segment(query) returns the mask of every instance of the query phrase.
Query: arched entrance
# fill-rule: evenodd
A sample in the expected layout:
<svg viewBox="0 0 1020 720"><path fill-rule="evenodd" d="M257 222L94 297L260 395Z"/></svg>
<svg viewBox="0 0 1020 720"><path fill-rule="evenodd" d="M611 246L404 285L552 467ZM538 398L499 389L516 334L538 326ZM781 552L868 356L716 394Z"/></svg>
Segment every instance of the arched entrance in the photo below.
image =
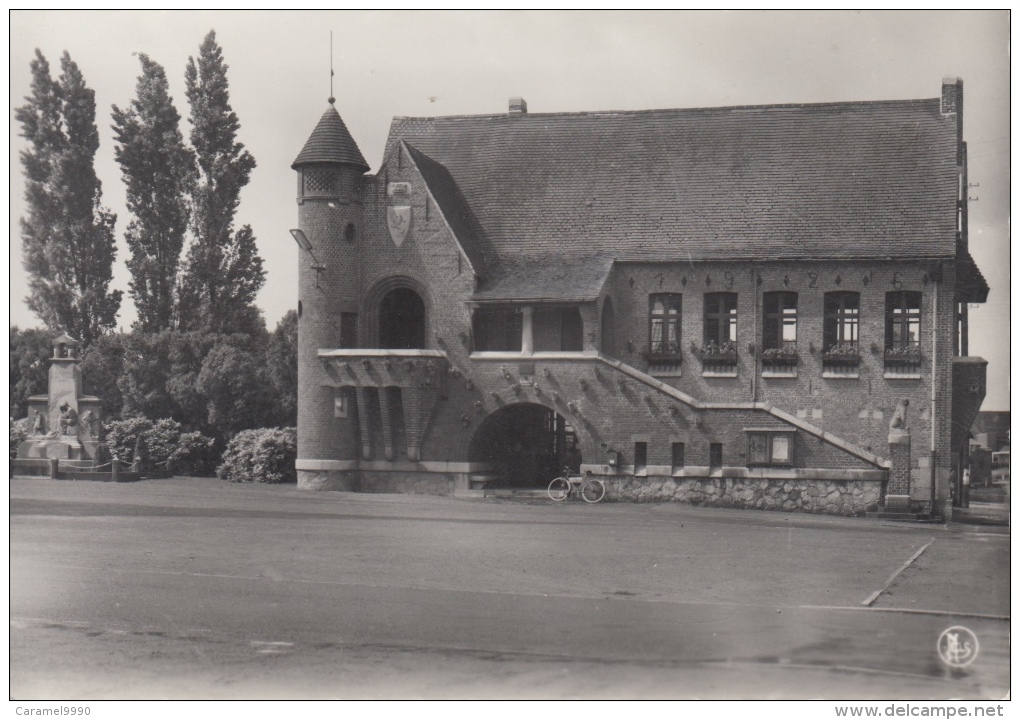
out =
<svg viewBox="0 0 1020 720"><path fill-rule="evenodd" d="M383 298L379 307L379 347L387 349L424 349L426 345L426 315L424 301L413 289L406 287L399 287L388 292Z"/></svg>
<svg viewBox="0 0 1020 720"><path fill-rule="evenodd" d="M502 408L487 418L476 431L469 448L469 461L494 463L496 472L507 487L545 487L551 479L561 474L564 466L569 466L574 473L580 470L581 458L575 431L563 416L541 405L530 403L519 403Z"/></svg>

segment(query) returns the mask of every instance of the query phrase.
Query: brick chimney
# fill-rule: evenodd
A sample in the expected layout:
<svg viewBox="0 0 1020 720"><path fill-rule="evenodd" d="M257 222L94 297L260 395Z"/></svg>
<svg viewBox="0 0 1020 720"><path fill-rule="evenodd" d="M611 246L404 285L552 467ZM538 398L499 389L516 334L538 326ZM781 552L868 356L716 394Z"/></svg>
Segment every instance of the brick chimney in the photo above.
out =
<svg viewBox="0 0 1020 720"><path fill-rule="evenodd" d="M957 164L962 165L964 149L963 136L963 79L956 77L944 77L942 81L941 104L941 112L943 116L956 115L958 150Z"/></svg>
<svg viewBox="0 0 1020 720"><path fill-rule="evenodd" d="M511 97L509 100L509 115L522 115L527 114L527 104L524 98L520 97Z"/></svg>

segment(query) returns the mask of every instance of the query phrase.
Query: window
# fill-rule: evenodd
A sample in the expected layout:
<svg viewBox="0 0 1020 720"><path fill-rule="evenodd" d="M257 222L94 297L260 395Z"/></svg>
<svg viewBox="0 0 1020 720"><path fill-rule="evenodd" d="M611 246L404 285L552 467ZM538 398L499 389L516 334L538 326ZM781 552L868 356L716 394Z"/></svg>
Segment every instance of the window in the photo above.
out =
<svg viewBox="0 0 1020 720"><path fill-rule="evenodd" d="M684 453L685 447L683 442L673 442L671 450L672 452L672 468L674 472L685 467L685 463Z"/></svg>
<svg viewBox="0 0 1020 720"><path fill-rule="evenodd" d="M634 442L634 471L637 473L645 471L647 467L647 442Z"/></svg>
<svg viewBox="0 0 1020 720"><path fill-rule="evenodd" d="M723 445L720 443L710 443L709 454L711 468L721 468L723 460Z"/></svg>
<svg viewBox="0 0 1020 720"><path fill-rule="evenodd" d="M475 351L497 351L520 352L522 347L522 315L513 308L479 308L473 314L474 347Z"/></svg>
<svg viewBox="0 0 1020 720"><path fill-rule="evenodd" d="M828 292L824 298L823 349L823 374L830 376L839 376L856 377L860 360L859 351L859 340L860 308L859 292Z"/></svg>
<svg viewBox="0 0 1020 720"><path fill-rule="evenodd" d="M898 291L886 293L885 354L885 370L887 376L907 375L916 376L921 362L920 349L921 309L921 293L914 291Z"/></svg>
<svg viewBox="0 0 1020 720"><path fill-rule="evenodd" d="M766 292L763 297L764 301L764 322L762 344L763 350L781 350L795 352L797 339L797 294L790 292Z"/></svg>
<svg viewBox="0 0 1020 720"><path fill-rule="evenodd" d="M735 351L737 324L737 295L733 293L706 293L705 298L704 321L705 327L705 342L706 350L711 346L722 348L731 345Z"/></svg>
<svg viewBox="0 0 1020 720"><path fill-rule="evenodd" d="M761 431L748 431L748 466L788 466L792 464L791 451L791 437L789 432Z"/></svg>
<svg viewBox="0 0 1020 720"><path fill-rule="evenodd" d="M736 377L735 367L737 363L736 338L737 326L737 295L733 293L706 293L705 297L704 310L704 345L701 352L703 375Z"/></svg>
<svg viewBox="0 0 1020 720"><path fill-rule="evenodd" d="M795 374L798 359L797 352L797 294L792 292L765 292L763 298L764 320L762 342L762 363L767 373L780 374Z"/></svg>
<svg viewBox="0 0 1020 720"><path fill-rule="evenodd" d="M844 348L851 347L856 351L859 340L858 333L860 319L859 312L859 293L853 292L831 292L825 294L824 309L823 345L826 352L836 348Z"/></svg>
<svg viewBox="0 0 1020 720"><path fill-rule="evenodd" d="M667 293L650 295L649 300L650 305L649 336L649 353L648 360L653 363L659 360L672 360L679 361L681 354L680 338L682 298L682 294Z"/></svg>
<svg viewBox="0 0 1020 720"><path fill-rule="evenodd" d="M340 317L340 343L339 347L347 349L358 347L357 326L358 315L355 313L341 312Z"/></svg>
<svg viewBox="0 0 1020 720"><path fill-rule="evenodd" d="M344 238L347 243L352 244L355 242L356 234L356 229L354 223L347 223L344 232Z"/></svg>

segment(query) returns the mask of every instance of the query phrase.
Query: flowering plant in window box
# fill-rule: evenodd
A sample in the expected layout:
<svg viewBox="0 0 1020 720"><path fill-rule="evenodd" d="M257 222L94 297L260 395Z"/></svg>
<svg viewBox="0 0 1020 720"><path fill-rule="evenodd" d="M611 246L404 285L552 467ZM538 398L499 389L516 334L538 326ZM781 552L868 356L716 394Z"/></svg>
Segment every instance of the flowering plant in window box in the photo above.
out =
<svg viewBox="0 0 1020 720"><path fill-rule="evenodd" d="M735 343L730 340L721 344L709 343L695 352L704 363L708 363L736 365L737 361L737 351Z"/></svg>
<svg viewBox="0 0 1020 720"><path fill-rule="evenodd" d="M682 361L682 350L679 342L672 341L653 342L652 349L642 352L642 356L649 364L680 364Z"/></svg>
<svg viewBox="0 0 1020 720"><path fill-rule="evenodd" d="M854 343L832 345L823 352L823 362L828 365L851 366L857 366L860 362L859 347Z"/></svg>
<svg viewBox="0 0 1020 720"><path fill-rule="evenodd" d="M784 366L797 364L799 360L799 356L796 350L789 348L768 348L763 351L761 356L763 365L770 366Z"/></svg>
<svg viewBox="0 0 1020 720"><path fill-rule="evenodd" d="M885 352L885 360L887 365L906 366L917 366L921 364L921 355L919 345L909 345L899 347L887 348Z"/></svg>

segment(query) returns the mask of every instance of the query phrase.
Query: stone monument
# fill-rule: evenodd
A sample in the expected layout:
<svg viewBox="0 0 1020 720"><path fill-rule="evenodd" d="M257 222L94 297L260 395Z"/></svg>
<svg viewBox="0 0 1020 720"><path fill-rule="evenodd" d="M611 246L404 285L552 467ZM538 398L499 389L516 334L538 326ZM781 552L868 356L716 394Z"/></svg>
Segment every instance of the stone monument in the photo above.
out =
<svg viewBox="0 0 1020 720"><path fill-rule="evenodd" d="M903 399L898 403L890 422L888 439L891 464L890 473L884 507L888 510L900 509L909 510L911 503L910 475L911 469L911 438L906 418L909 400Z"/></svg>
<svg viewBox="0 0 1020 720"><path fill-rule="evenodd" d="M82 461L94 461L100 444L100 421L103 409L98 397L82 395L82 375L80 367L80 343L65 333L54 339L48 379L48 394L29 397L30 436L19 446L15 472L30 471L37 465L52 458Z"/></svg>

